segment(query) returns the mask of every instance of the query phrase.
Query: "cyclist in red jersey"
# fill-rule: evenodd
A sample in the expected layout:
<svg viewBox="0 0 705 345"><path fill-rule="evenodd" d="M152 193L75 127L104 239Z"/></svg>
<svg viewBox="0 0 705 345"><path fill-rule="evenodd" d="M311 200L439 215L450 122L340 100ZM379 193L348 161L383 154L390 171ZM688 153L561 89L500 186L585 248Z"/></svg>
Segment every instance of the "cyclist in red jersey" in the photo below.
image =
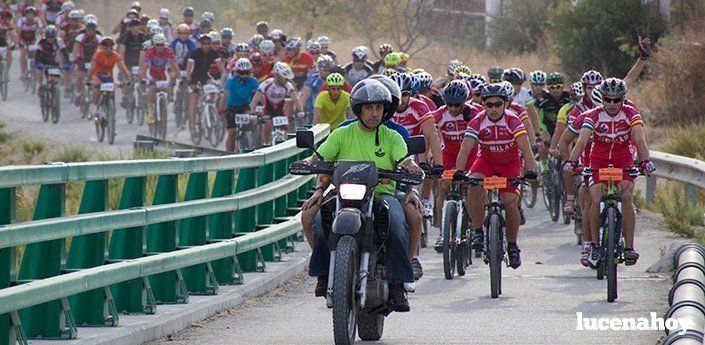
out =
<svg viewBox="0 0 705 345"><path fill-rule="evenodd" d="M457 170L456 174L464 174L463 169L472 150L475 146L479 145L478 155L470 170L470 177L477 178L482 178L496 175L508 178L515 178L521 176L522 161L527 170L523 177L530 179L536 179L535 165L526 129L518 117L508 112L506 108L509 97L504 86L497 84L490 84L483 89L482 98L485 109L471 120L461 146L455 166ZM505 206L509 265L515 269L521 265L520 250L517 244L520 216L517 206L519 200L517 187L509 186L500 190L500 199ZM467 199L474 229L476 234L473 246L477 249L482 249L480 244L484 243L483 234L483 206L485 202L485 192L479 185L469 188Z"/></svg>
<svg viewBox="0 0 705 345"><path fill-rule="evenodd" d="M166 46L167 40L163 34L157 34L152 39L152 46L148 48L144 54L144 62L140 68L140 80L146 80L148 85L147 106L147 115L146 119L148 124L153 124L155 120L154 117L154 107L156 87L156 81L176 80L179 69L176 63L176 56L174 52L170 47ZM170 86L167 91L170 99L172 98L172 89ZM167 77L167 66L170 75Z"/></svg>
<svg viewBox="0 0 705 345"><path fill-rule="evenodd" d="M578 166L577 160L592 136L593 144L590 154L589 166L593 169L598 169L610 166L618 168L628 168L634 166L633 149L632 143L636 146L639 168L648 174L655 170L653 163L649 159L649 152L645 137L644 127L642 117L636 109L623 103L627 90L627 85L623 80L616 78L608 78L601 83L600 88L603 98L604 106L595 108L587 113L577 142L570 155L570 160L565 164L566 170L572 171ZM639 255L634 249L635 212L632 203L633 179L628 172L624 172L623 178L618 185L621 192L624 237L626 247L623 252L626 265L634 265L638 259ZM592 224L599 224L600 211L599 206L600 199L604 194L604 182L597 171L590 179L589 187L592 200L590 215ZM598 233L592 233L593 241L590 262L599 265L599 244L594 241L598 238Z"/></svg>
<svg viewBox="0 0 705 345"><path fill-rule="evenodd" d="M300 37L293 37L286 42L286 47L284 57L282 61L290 65L294 75L294 84L299 91L302 88L307 76L308 71L314 63L313 57L307 52L301 50L302 43Z"/></svg>

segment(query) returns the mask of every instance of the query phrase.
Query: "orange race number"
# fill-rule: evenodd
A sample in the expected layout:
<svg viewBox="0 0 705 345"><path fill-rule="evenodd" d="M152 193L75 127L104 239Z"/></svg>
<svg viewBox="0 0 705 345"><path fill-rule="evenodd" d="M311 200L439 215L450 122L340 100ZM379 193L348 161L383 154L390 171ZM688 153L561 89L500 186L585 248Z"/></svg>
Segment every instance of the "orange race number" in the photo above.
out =
<svg viewBox="0 0 705 345"><path fill-rule="evenodd" d="M507 187L507 178L505 177L485 177L483 183L483 187L487 190L502 189Z"/></svg>
<svg viewBox="0 0 705 345"><path fill-rule="evenodd" d="M443 171L442 180L452 180L454 175L457 170L445 170Z"/></svg>
<svg viewBox="0 0 705 345"><path fill-rule="evenodd" d="M623 178L623 172L621 168L600 168L599 171L599 178L602 180L612 181L617 182L622 180Z"/></svg>

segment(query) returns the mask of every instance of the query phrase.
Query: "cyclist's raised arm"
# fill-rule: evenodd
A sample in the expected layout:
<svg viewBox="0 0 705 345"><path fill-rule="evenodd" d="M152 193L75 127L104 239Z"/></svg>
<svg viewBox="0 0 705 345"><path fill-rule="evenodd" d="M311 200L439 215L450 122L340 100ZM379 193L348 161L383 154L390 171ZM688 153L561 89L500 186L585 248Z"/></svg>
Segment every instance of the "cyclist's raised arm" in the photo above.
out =
<svg viewBox="0 0 705 345"><path fill-rule="evenodd" d="M644 38L638 37L638 43L640 51L640 55L632 67L624 78L624 82L628 85L632 85L638 78L646 64L646 61L650 55L651 51L651 42L649 38Z"/></svg>
<svg viewBox="0 0 705 345"><path fill-rule="evenodd" d="M467 135L467 132L461 144L460 150L456 159L455 170L464 170L467 162L468 157L477 143L477 140L473 137Z"/></svg>

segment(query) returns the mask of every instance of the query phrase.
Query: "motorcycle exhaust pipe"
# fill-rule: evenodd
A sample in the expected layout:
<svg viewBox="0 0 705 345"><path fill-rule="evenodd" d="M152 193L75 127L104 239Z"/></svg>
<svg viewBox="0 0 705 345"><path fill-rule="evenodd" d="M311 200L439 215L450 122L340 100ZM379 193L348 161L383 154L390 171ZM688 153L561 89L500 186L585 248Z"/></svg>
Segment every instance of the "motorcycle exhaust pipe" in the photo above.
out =
<svg viewBox="0 0 705 345"><path fill-rule="evenodd" d="M364 308L366 302L367 282L369 261L370 253L368 252L361 253L359 272L359 286L358 295L360 299L360 309Z"/></svg>

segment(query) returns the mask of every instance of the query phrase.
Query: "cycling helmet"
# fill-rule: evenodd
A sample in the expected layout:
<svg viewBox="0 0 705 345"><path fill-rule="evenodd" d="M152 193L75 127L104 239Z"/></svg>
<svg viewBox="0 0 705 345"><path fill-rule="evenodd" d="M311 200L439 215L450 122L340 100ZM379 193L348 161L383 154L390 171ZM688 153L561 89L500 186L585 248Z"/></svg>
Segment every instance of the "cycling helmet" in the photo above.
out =
<svg viewBox="0 0 705 345"><path fill-rule="evenodd" d="M157 25L158 26L153 26L148 30L150 30L150 34L154 36L154 35L163 34L164 34L164 32L163 28Z"/></svg>
<svg viewBox="0 0 705 345"><path fill-rule="evenodd" d="M472 73L474 74L470 74L469 77L470 80L476 79L481 81L482 83L486 83L487 81L485 77L481 74L477 73Z"/></svg>
<svg viewBox="0 0 705 345"><path fill-rule="evenodd" d="M142 14L139 19L142 25L145 25L149 22L150 18L147 14Z"/></svg>
<svg viewBox="0 0 705 345"><path fill-rule="evenodd" d="M211 42L211 39L209 35L205 34L201 34L198 38L198 42L202 43L203 44L207 44Z"/></svg>
<svg viewBox="0 0 705 345"><path fill-rule="evenodd" d="M69 12L75 9L75 4L72 2L74 1L67 1L62 4L61 9L62 11Z"/></svg>
<svg viewBox="0 0 705 345"><path fill-rule="evenodd" d="M215 18L213 13L208 11L204 12L203 12L201 16L201 20L207 20L211 22L213 22Z"/></svg>
<svg viewBox="0 0 705 345"><path fill-rule="evenodd" d="M32 6L30 6L26 8L25 11L26 14L36 14L37 10L36 11L36 7Z"/></svg>
<svg viewBox="0 0 705 345"><path fill-rule="evenodd" d="M299 50L301 46L301 38L299 37L294 37L290 39L289 39L286 44L286 49L295 50Z"/></svg>
<svg viewBox="0 0 705 345"><path fill-rule="evenodd" d="M94 21L88 21L86 22L85 23L85 28L88 29L97 30L97 23Z"/></svg>
<svg viewBox="0 0 705 345"><path fill-rule="evenodd" d="M151 29L151 28L156 26L160 26L158 20L154 19L150 19L147 23L146 27Z"/></svg>
<svg viewBox="0 0 705 345"><path fill-rule="evenodd" d="M427 72L422 68L416 68L410 73L417 75L421 73Z"/></svg>
<svg viewBox="0 0 705 345"><path fill-rule="evenodd" d="M113 47L115 42L114 41L111 37L107 36L103 38L102 39L100 43L100 44L105 47Z"/></svg>
<svg viewBox="0 0 705 345"><path fill-rule="evenodd" d="M141 11L142 7L140 3L136 1L132 3L131 8L131 9L135 9L139 11Z"/></svg>
<svg viewBox="0 0 705 345"><path fill-rule="evenodd" d="M249 71L251 70L253 66L250 60L246 58L242 58L238 59L235 65L235 70L238 71Z"/></svg>
<svg viewBox="0 0 705 345"><path fill-rule="evenodd" d="M384 59L384 63L385 67L389 68L393 68L397 66L398 66L401 61L401 58L398 52L392 52L388 54L387 54Z"/></svg>
<svg viewBox="0 0 705 345"><path fill-rule="evenodd" d="M447 68L447 72L449 75L453 75L456 68L464 64L459 60L455 59L450 61Z"/></svg>
<svg viewBox="0 0 705 345"><path fill-rule="evenodd" d="M507 94L507 90L505 86L498 83L491 83L482 88L481 97L483 101L489 98L493 97L497 97L501 98L506 101L509 98Z"/></svg>
<svg viewBox="0 0 705 345"><path fill-rule="evenodd" d="M345 82L345 80L343 76L339 73L331 73L326 77L326 82L329 87L334 86L343 86Z"/></svg>
<svg viewBox="0 0 705 345"><path fill-rule="evenodd" d="M367 47L363 46L356 46L352 51L352 58L358 60L365 60L367 56L368 52L368 51Z"/></svg>
<svg viewBox="0 0 705 345"><path fill-rule="evenodd" d="M311 54L320 54L320 51L321 47L319 43L315 41L311 40L309 40L306 45L306 50Z"/></svg>
<svg viewBox="0 0 705 345"><path fill-rule="evenodd" d="M433 83L433 79L432 75L424 71L417 74L411 73L415 75L416 75L417 78L419 82L419 90L423 90L430 89Z"/></svg>
<svg viewBox="0 0 705 345"><path fill-rule="evenodd" d="M295 77L291 68L288 64L281 62L276 62L273 67L273 71L275 75L278 75L288 80L291 80Z"/></svg>
<svg viewBox="0 0 705 345"><path fill-rule="evenodd" d="M354 114L359 117L361 115L362 105L367 104L383 104L385 109L385 115L382 122L384 122L390 112L394 112L395 108L392 108L392 98L391 93L387 87L383 83L378 80L372 79L364 79L357 83L350 93L350 103ZM365 126L368 127L364 122L360 122Z"/></svg>
<svg viewBox="0 0 705 345"><path fill-rule="evenodd" d="M603 103L602 94L600 90L601 88L601 84L595 87L591 93L591 100L594 105L598 107L602 107Z"/></svg>
<svg viewBox="0 0 705 345"><path fill-rule="evenodd" d="M380 82L390 91L392 99L392 103L389 112L385 113L383 123L392 118L401 100L401 91L398 85L395 81L388 77L380 74L376 74L369 77L368 79L372 79Z"/></svg>
<svg viewBox="0 0 705 345"><path fill-rule="evenodd" d="M396 69L392 68L387 68L389 69L384 70L383 74L386 76L390 77L398 73Z"/></svg>
<svg viewBox="0 0 705 345"><path fill-rule="evenodd" d="M535 70L529 74L529 79L531 84L545 84L546 82L547 74L544 72L540 70Z"/></svg>
<svg viewBox="0 0 705 345"><path fill-rule="evenodd" d="M68 15L69 18L72 19L78 19L78 20L82 19L83 15L80 11L76 10L71 10Z"/></svg>
<svg viewBox="0 0 705 345"><path fill-rule="evenodd" d="M260 42L258 47L260 52L265 55L269 55L274 53L275 49L275 46L273 41L269 40L264 40Z"/></svg>
<svg viewBox="0 0 705 345"><path fill-rule="evenodd" d="M236 49L235 49L237 53L241 53L250 52L250 47L247 43L241 42L236 45Z"/></svg>
<svg viewBox="0 0 705 345"><path fill-rule="evenodd" d="M199 24L199 26L201 30L201 32L208 32L212 26L212 22L208 20L202 20Z"/></svg>
<svg viewBox="0 0 705 345"><path fill-rule="evenodd" d="M228 38L232 38L233 36L233 29L229 27L224 27L226 28L221 29L220 34L223 39Z"/></svg>
<svg viewBox="0 0 705 345"><path fill-rule="evenodd" d="M602 83L603 79L602 75L598 72L594 70L589 70L582 74L581 81L582 83L588 85L597 85Z"/></svg>
<svg viewBox="0 0 705 345"><path fill-rule="evenodd" d="M190 34L191 30L188 24L182 23L183 24L179 24L176 28L176 33L179 34Z"/></svg>
<svg viewBox="0 0 705 345"><path fill-rule="evenodd" d="M220 43L221 41L221 36L217 31L213 31L207 34L211 37L211 41L214 42Z"/></svg>
<svg viewBox="0 0 705 345"><path fill-rule="evenodd" d="M571 84L569 91L571 95L571 97L583 97L584 95L584 91L583 84L580 82L575 82Z"/></svg>
<svg viewBox="0 0 705 345"><path fill-rule="evenodd" d="M393 48L390 44L386 43L384 43L379 46L379 55L381 56L385 56L385 55L390 53L393 52Z"/></svg>
<svg viewBox="0 0 705 345"><path fill-rule="evenodd" d="M335 62L331 56L322 54L317 58L316 63L317 68L319 72L323 69L329 69L329 70L335 67Z"/></svg>
<svg viewBox="0 0 705 345"><path fill-rule="evenodd" d="M493 66L488 69L487 74L488 79L491 81L497 80L501 80L504 71L501 67L497 66Z"/></svg>
<svg viewBox="0 0 705 345"><path fill-rule="evenodd" d="M169 19L171 15L170 10L167 8L163 8L159 10L159 17L163 19Z"/></svg>
<svg viewBox="0 0 705 345"><path fill-rule="evenodd" d="M563 84L565 83L565 77L561 74L557 72L553 72L549 73L546 79L546 84L550 85Z"/></svg>
<svg viewBox="0 0 705 345"><path fill-rule="evenodd" d="M403 63L407 62L410 56L407 53L403 52L399 52L400 62Z"/></svg>
<svg viewBox="0 0 705 345"><path fill-rule="evenodd" d="M269 26L267 22L265 21L258 21L256 24L256 30L259 34L261 32L265 33L269 31Z"/></svg>
<svg viewBox="0 0 705 345"><path fill-rule="evenodd" d="M131 28L135 28L140 29L138 28L142 25L140 21L141 20L136 19L133 19L128 23L128 27Z"/></svg>
<svg viewBox="0 0 705 345"><path fill-rule="evenodd" d="M418 78L414 75L410 73L397 73L390 77L399 85L402 92L409 92L414 93L418 90L419 86L419 82Z"/></svg>
<svg viewBox="0 0 705 345"><path fill-rule="evenodd" d="M468 76L472 74L472 72L470 68L468 66L464 65L460 65L454 69L453 74L456 75L462 73L468 75Z"/></svg>
<svg viewBox="0 0 705 345"><path fill-rule="evenodd" d="M251 47L259 47L259 44L265 39L264 36L263 36L259 34L254 34L250 39L248 43L250 46Z"/></svg>
<svg viewBox="0 0 705 345"><path fill-rule="evenodd" d="M152 42L155 46L158 45L165 45L166 43L166 37L162 34L155 34L152 38Z"/></svg>
<svg viewBox="0 0 705 345"><path fill-rule="evenodd" d="M467 85L468 84L461 80L453 80L445 87L442 98L446 104L453 104L464 103L468 99L470 92Z"/></svg>
<svg viewBox="0 0 705 345"><path fill-rule="evenodd" d="M501 78L504 81L508 81L513 84L519 84L523 83L526 79L523 71L519 68L511 68L503 71Z"/></svg>
<svg viewBox="0 0 705 345"><path fill-rule="evenodd" d="M182 11L182 15L185 16L194 16L194 9L191 7L187 7Z"/></svg>
<svg viewBox="0 0 705 345"><path fill-rule="evenodd" d="M627 92L627 86L625 82L621 79L617 78L606 78L600 85L600 91L603 97L607 96L608 97L623 97Z"/></svg>
<svg viewBox="0 0 705 345"><path fill-rule="evenodd" d="M263 61L262 55L260 53L256 52L252 54L251 54L249 58L253 65L255 65L259 66Z"/></svg>
<svg viewBox="0 0 705 345"><path fill-rule="evenodd" d="M283 33L281 30L277 29L273 29L270 33L272 40L279 40L282 38L283 34Z"/></svg>
<svg viewBox="0 0 705 345"><path fill-rule="evenodd" d="M131 9L126 13L125 17L127 18L134 19L138 19L138 21L140 17L138 12L136 10L132 9Z"/></svg>
<svg viewBox="0 0 705 345"><path fill-rule="evenodd" d="M4 10L0 11L0 17L7 20L12 20L13 16L13 14L10 10L6 9L2 9Z"/></svg>
<svg viewBox="0 0 705 345"><path fill-rule="evenodd" d="M330 39L326 36L319 36L316 41L322 48L325 47L327 47L332 43Z"/></svg>
<svg viewBox="0 0 705 345"><path fill-rule="evenodd" d="M45 27L43 33L44 33L44 37L56 37L58 33L58 29L53 25L49 25Z"/></svg>
<svg viewBox="0 0 705 345"><path fill-rule="evenodd" d="M470 87L473 92L480 90L481 86L487 83L479 79L470 79L469 81Z"/></svg>
<svg viewBox="0 0 705 345"><path fill-rule="evenodd" d="M509 99L513 98L515 94L515 90L513 86L510 82L506 81L503 81L498 84L505 88L505 92L508 99Z"/></svg>

